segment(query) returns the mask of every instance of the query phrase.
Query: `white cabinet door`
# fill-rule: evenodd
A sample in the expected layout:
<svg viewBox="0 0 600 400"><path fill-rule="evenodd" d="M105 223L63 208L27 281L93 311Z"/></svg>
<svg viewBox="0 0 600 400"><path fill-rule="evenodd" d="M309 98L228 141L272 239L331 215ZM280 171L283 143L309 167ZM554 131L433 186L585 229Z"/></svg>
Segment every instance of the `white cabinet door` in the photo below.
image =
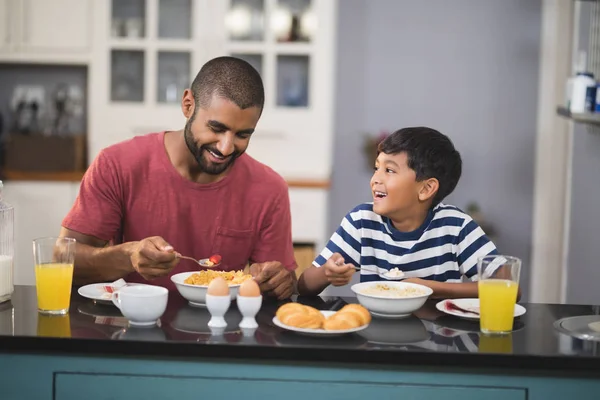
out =
<svg viewBox="0 0 600 400"><path fill-rule="evenodd" d="M15 207L15 268L14 283L21 285L34 285L35 281L33 260L32 243L34 238L48 236L55 236L59 234L62 220L71 208L74 198L75 189L73 184L69 182L17 182L9 181L4 183L3 196L6 201Z"/></svg>
<svg viewBox="0 0 600 400"><path fill-rule="evenodd" d="M22 0L21 36L20 41L21 51L34 51L46 50L72 52L79 52L89 50L91 31L90 25L91 9L90 0Z"/></svg>
<svg viewBox="0 0 600 400"><path fill-rule="evenodd" d="M11 41L15 38L13 36L14 26L13 22L15 20L11 14L11 5L14 9L15 4L15 0L0 0L0 51L5 51L9 49Z"/></svg>

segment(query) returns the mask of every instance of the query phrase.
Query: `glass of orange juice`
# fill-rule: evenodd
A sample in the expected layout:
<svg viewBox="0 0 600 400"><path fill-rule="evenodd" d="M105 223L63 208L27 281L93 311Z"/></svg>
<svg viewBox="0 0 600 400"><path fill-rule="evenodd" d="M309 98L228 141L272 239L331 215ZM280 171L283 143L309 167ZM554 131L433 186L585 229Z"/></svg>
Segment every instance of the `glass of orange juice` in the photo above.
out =
<svg viewBox="0 0 600 400"><path fill-rule="evenodd" d="M517 298L522 261L517 257L498 255L491 255L478 258L478 294L480 305L480 329L483 334L507 334L512 331L514 319L514 310Z"/></svg>
<svg viewBox="0 0 600 400"><path fill-rule="evenodd" d="M38 305L38 310L40 313L53 315L63 315L69 312L75 253L75 239L69 238L46 237L33 240L33 250L35 265L36 288Z"/></svg>

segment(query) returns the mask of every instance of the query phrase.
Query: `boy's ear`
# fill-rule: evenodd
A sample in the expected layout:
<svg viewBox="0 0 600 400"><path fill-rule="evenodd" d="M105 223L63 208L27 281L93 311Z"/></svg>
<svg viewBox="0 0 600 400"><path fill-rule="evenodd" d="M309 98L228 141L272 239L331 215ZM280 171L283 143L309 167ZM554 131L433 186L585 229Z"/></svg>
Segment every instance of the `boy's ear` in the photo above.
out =
<svg viewBox="0 0 600 400"><path fill-rule="evenodd" d="M423 202L433 199L439 188L439 181L435 178L430 178L421 182L421 187L419 193L419 200Z"/></svg>

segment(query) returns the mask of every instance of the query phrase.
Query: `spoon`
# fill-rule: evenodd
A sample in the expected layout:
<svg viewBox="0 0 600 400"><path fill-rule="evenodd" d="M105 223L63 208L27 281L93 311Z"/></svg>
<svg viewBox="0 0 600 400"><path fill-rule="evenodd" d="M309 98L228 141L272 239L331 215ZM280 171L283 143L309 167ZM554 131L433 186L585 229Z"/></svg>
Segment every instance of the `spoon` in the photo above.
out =
<svg viewBox="0 0 600 400"><path fill-rule="evenodd" d="M221 263L221 257L217 255L214 255L209 258L202 259L198 260L194 258L178 254L178 257L184 259L190 260L195 262L201 266L207 268L213 268L218 267Z"/></svg>
<svg viewBox="0 0 600 400"><path fill-rule="evenodd" d="M357 267L353 265L351 265L355 270L359 271L362 269L373 272L377 273L379 276L389 280L400 280L404 279L404 273L397 268L395 268L383 274L379 273L379 271L374 270L362 267ZM343 265L343 262L339 261L335 264L339 266ZM397 273L397 275L393 275L391 274L392 272Z"/></svg>

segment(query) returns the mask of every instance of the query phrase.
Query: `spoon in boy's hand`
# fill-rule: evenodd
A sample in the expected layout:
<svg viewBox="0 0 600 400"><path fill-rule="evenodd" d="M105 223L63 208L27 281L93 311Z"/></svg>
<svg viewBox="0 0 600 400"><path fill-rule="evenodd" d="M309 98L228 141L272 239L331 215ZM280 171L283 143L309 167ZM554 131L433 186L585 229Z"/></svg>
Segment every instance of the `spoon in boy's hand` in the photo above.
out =
<svg viewBox="0 0 600 400"><path fill-rule="evenodd" d="M382 274L377 271L362 267L357 267L353 265L351 265L355 270L360 271L363 269L367 271L371 271L377 273L379 276L389 280L400 280L404 279L404 273L401 271L396 267L390 270L383 274ZM336 265L340 266L344 264L342 260L337 260Z"/></svg>
<svg viewBox="0 0 600 400"><path fill-rule="evenodd" d="M207 268L213 268L218 267L221 263L221 259L222 259L220 255L216 254L208 258L198 260L194 258L178 254L178 257L183 259L187 259L195 262L201 266Z"/></svg>

